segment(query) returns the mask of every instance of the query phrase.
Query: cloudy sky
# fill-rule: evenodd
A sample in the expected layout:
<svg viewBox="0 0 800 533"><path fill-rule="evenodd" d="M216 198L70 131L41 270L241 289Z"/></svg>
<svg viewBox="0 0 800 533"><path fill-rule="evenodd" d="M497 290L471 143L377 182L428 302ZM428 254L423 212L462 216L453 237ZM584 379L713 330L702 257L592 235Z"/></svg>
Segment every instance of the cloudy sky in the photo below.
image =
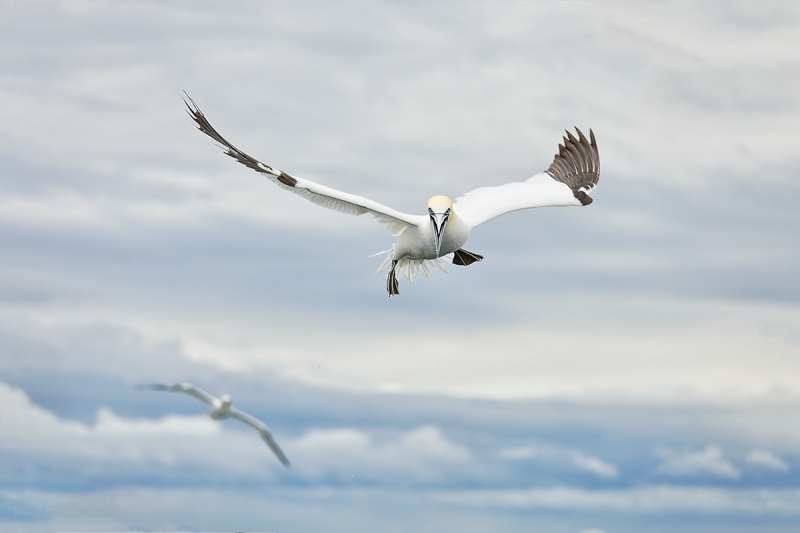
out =
<svg viewBox="0 0 800 533"><path fill-rule="evenodd" d="M528 531L567 533L795 531L800 514L800 213L795 204L800 194L800 6L796 3L395 2L0 2L0 532L107 531L443 532ZM372 276L392 239L378 223L314 207L230 159L192 125L181 99L185 90L213 123L234 144L276 168L413 213L422 213L428 197L524 179L549 167L565 127L595 130L603 169L591 207L518 211L474 230L467 248L486 257L482 263L401 285L399 298L386 298L384 276ZM203 405L184 395L134 390L136 383L190 381L266 421L293 465L284 469L251 429L205 418Z"/></svg>

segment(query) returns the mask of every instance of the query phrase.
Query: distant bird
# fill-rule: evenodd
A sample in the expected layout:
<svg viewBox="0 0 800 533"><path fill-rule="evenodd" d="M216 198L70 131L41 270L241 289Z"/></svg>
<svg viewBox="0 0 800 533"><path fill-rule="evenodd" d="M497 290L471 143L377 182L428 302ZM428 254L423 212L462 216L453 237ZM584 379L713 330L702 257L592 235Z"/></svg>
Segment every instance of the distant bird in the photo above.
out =
<svg viewBox="0 0 800 533"><path fill-rule="evenodd" d="M450 258L453 264L466 266L482 260L484 256L462 249L472 229L498 216L521 209L550 206L578 206L591 204L592 199L588 194L598 182L600 166L597 144L592 129L588 140L577 127L577 138L568 131L551 166L543 173L537 174L527 180L493 187L481 187L458 197L455 202L445 196L432 196L427 203L427 215L413 215L402 213L369 199L335 190L308 180L293 176L262 163L233 146L214 129L194 101L186 95L188 112L201 131L222 145L225 153L250 168L264 174L277 185L323 207L354 215L369 213L378 221L386 226L390 234L398 238L389 250L382 252L388 255L375 273L388 269L386 288L390 296L399 294L398 280L405 274L410 284L418 270L430 280L430 272L435 267L447 272L441 259Z"/></svg>
<svg viewBox="0 0 800 533"><path fill-rule="evenodd" d="M290 465L288 460L273 438L268 428L264 423L248 414L241 411L231 405L232 400L230 396L226 395L216 398L199 388L189 383L181 383L179 384L149 384L137 386L141 390L155 390L184 392L193 396L212 406L212 410L208 414L213 420L220 420L229 416L237 419L255 428L269 447L285 467Z"/></svg>

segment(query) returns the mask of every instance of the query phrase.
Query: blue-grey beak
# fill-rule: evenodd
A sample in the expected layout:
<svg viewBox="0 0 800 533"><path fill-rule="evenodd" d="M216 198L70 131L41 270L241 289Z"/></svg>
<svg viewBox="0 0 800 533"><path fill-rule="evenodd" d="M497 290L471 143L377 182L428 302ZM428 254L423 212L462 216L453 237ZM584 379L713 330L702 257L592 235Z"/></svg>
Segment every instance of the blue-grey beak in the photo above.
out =
<svg viewBox="0 0 800 533"><path fill-rule="evenodd" d="M441 241L444 230L450 214L449 208L445 213L435 213L431 211L429 214L430 215L434 231L436 256L438 257L441 246Z"/></svg>

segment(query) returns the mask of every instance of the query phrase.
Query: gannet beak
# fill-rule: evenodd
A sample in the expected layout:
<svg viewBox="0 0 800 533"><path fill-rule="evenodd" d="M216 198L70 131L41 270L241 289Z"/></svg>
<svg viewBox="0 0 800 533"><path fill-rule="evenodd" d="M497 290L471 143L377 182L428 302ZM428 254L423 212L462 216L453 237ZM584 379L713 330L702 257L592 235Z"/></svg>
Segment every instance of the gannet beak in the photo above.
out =
<svg viewBox="0 0 800 533"><path fill-rule="evenodd" d="M436 255L438 258L441 246L441 241L444 230L450 214L449 208L445 213L435 213L431 211L429 212L434 230L435 248Z"/></svg>

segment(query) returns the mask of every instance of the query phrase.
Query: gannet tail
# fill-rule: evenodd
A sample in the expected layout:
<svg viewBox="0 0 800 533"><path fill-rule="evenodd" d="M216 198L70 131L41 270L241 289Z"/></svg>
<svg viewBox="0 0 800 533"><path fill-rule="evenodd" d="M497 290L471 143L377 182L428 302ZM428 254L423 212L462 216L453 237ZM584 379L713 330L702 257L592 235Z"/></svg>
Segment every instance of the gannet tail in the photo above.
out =
<svg viewBox="0 0 800 533"><path fill-rule="evenodd" d="M398 261L392 259L391 267L388 273L387 278L387 291L390 297L394 295L399 295L399 284L396 273L396 268Z"/></svg>
<svg viewBox="0 0 800 533"><path fill-rule="evenodd" d="M386 257L376 271L375 275L387 269L389 270L387 277L387 291L390 296L399 294L399 280L405 276L411 285L418 272L421 272L424 277L432 282L431 274L434 269L438 269L448 274L449 273L445 266L445 261L450 260L456 264L463 264L456 261L454 254L447 254L441 257L434 259L428 259L420 260L403 258L398 260L393 259L394 245L390 249L383 253L387 253ZM479 257L482 260L482 256L465 252L473 256Z"/></svg>

